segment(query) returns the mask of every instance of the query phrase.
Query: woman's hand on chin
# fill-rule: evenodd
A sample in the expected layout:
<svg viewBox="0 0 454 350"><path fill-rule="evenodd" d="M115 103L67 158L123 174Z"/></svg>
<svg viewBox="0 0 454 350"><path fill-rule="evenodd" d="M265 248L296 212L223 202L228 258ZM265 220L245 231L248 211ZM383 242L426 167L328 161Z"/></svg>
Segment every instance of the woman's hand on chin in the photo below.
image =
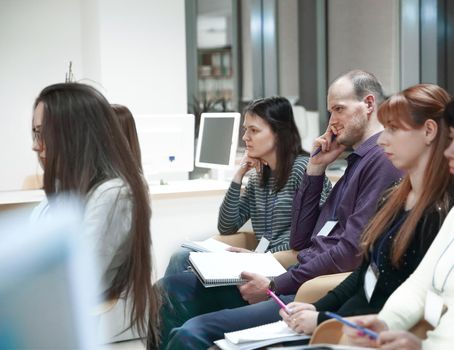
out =
<svg viewBox="0 0 454 350"><path fill-rule="evenodd" d="M233 182L240 184L241 184L243 178L245 174L249 171L254 168L255 168L258 174L261 170L262 160L248 156L248 152L246 151L242 158L240 162L240 165L235 175L234 174Z"/></svg>

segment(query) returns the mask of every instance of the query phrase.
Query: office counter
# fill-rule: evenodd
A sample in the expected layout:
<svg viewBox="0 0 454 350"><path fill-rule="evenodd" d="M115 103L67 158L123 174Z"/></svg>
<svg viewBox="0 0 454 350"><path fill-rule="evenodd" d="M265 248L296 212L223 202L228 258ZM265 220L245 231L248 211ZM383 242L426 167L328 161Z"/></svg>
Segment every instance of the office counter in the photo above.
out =
<svg viewBox="0 0 454 350"><path fill-rule="evenodd" d="M201 240L218 233L217 227L218 211L230 183L211 180L191 180L187 181L173 182L168 185L150 186L152 209L151 231L152 231L154 259L158 278L164 274L171 254L178 249L182 242L187 239L196 240Z"/></svg>
<svg viewBox="0 0 454 350"><path fill-rule="evenodd" d="M209 180L172 181L167 185L150 184L152 213L151 228L153 244L153 257L157 279L162 277L171 255L185 239L201 240L218 233L217 226L218 211L230 182ZM40 190L0 191L0 213L17 208L26 208L31 211L45 196L44 191ZM341 171L328 174L333 183L344 173ZM250 220L241 230L252 231Z"/></svg>
<svg viewBox="0 0 454 350"><path fill-rule="evenodd" d="M0 212L2 212L13 209L30 207L31 208L37 205L45 196L44 191L42 190L16 190L14 191L0 191Z"/></svg>
<svg viewBox="0 0 454 350"><path fill-rule="evenodd" d="M188 181L179 181L171 182L167 185L150 185L152 213L151 228L153 244L153 257L157 278L161 277L165 271L169 258L185 239L200 240L217 233L217 221L219 208L230 183L211 180L192 180ZM31 210L45 197L44 190L28 190L26 191L0 191L0 214L12 209L25 208Z"/></svg>

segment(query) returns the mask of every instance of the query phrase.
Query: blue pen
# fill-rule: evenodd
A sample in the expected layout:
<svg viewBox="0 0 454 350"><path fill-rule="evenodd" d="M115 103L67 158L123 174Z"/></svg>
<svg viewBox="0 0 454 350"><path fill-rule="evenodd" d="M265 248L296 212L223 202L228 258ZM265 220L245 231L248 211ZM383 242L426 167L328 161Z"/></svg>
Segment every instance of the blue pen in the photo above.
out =
<svg viewBox="0 0 454 350"><path fill-rule="evenodd" d="M319 147L309 156L313 157L317 155L322 149L323 148ZM331 142L335 140L336 139L336 135L334 133L331 138Z"/></svg>
<svg viewBox="0 0 454 350"><path fill-rule="evenodd" d="M331 312L325 312L325 314L329 317L333 318L346 325L356 329L363 332L370 337L375 340L378 338L378 333L349 321L341 316Z"/></svg>

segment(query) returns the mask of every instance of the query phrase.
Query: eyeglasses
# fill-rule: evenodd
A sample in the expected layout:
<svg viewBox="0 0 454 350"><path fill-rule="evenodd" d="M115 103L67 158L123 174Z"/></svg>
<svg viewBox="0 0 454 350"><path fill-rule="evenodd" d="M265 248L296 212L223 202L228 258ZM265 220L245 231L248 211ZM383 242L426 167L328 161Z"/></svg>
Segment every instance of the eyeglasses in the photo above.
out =
<svg viewBox="0 0 454 350"><path fill-rule="evenodd" d="M34 128L33 127L32 133L33 141L39 143L37 144L41 144L42 140L42 137L41 130Z"/></svg>

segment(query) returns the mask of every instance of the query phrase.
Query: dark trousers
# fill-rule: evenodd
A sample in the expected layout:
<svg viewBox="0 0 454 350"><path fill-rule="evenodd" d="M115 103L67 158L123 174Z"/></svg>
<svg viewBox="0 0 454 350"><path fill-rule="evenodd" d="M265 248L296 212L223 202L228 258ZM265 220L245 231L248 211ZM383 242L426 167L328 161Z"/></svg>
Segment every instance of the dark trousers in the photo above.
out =
<svg viewBox="0 0 454 350"><path fill-rule="evenodd" d="M162 330L161 334L162 340L161 349L206 349L212 345L215 340L224 338L224 333L262 325L280 320L279 307L272 299L266 301L250 305L242 299L241 295L236 286L205 288L191 271L166 277L160 281L162 287L167 294L166 300L161 310ZM280 296L285 304L294 300L294 295Z"/></svg>

